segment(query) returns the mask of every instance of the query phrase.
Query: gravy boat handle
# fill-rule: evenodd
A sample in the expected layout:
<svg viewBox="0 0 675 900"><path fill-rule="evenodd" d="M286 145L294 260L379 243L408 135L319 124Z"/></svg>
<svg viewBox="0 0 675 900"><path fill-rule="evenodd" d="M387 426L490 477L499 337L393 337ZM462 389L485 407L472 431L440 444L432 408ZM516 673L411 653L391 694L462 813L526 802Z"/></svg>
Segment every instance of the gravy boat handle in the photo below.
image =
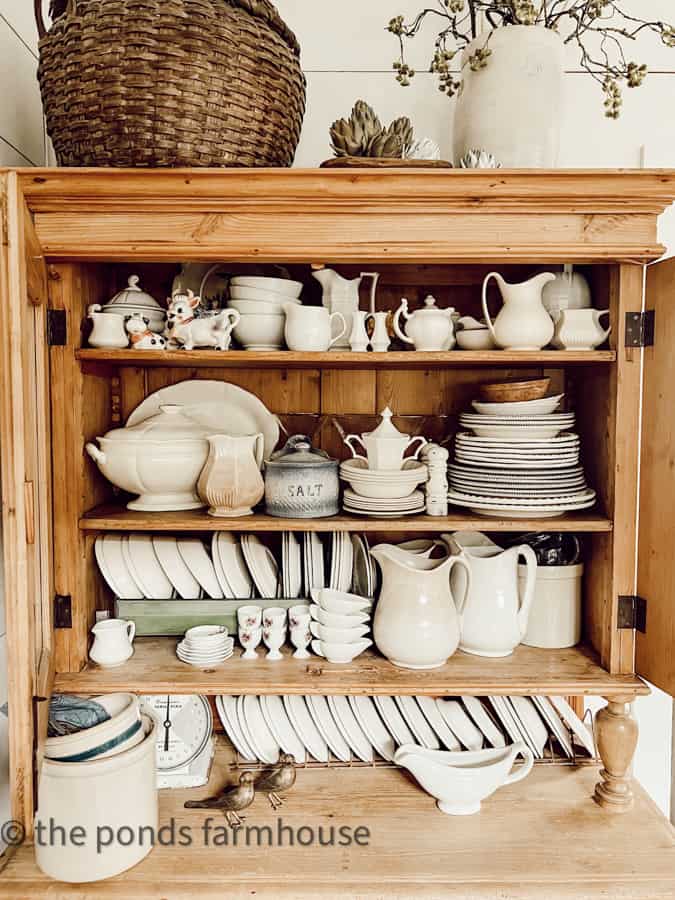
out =
<svg viewBox="0 0 675 900"><path fill-rule="evenodd" d="M524 779L532 770L534 763L534 756L531 750L524 743L520 742L514 745L514 764L518 755L522 755L524 759L524 763L516 769L511 771L502 784L507 785L516 783Z"/></svg>

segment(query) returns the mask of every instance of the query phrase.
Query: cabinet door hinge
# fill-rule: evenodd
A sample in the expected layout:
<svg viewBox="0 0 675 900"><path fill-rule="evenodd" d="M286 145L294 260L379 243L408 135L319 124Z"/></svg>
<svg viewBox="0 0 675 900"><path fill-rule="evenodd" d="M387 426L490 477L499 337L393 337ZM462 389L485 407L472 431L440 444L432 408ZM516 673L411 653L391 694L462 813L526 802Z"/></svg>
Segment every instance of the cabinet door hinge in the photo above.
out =
<svg viewBox="0 0 675 900"><path fill-rule="evenodd" d="M54 598L53 623L55 628L62 629L68 629L72 628L72 601L70 595L64 595L56 594Z"/></svg>
<svg viewBox="0 0 675 900"><path fill-rule="evenodd" d="M49 346L65 346L67 342L67 324L66 311L61 309L47 309L47 341Z"/></svg>
<svg viewBox="0 0 675 900"><path fill-rule="evenodd" d="M646 618L647 612L645 599L636 595L621 595L618 599L618 629L635 629L642 633L646 633Z"/></svg>
<svg viewBox="0 0 675 900"><path fill-rule="evenodd" d="M631 348L650 347L654 345L655 325L655 310L648 310L644 312L626 312L625 343L626 348Z"/></svg>

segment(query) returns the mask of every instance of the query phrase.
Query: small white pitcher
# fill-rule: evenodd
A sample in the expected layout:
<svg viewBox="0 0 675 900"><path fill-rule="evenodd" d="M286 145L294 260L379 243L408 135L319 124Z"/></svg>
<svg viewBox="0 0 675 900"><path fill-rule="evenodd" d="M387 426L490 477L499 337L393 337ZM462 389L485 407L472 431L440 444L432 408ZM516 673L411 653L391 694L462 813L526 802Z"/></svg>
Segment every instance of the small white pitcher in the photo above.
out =
<svg viewBox="0 0 675 900"><path fill-rule="evenodd" d="M588 308L582 309L567 309L559 311L555 326L555 333L551 343L555 348L578 351L591 351L605 342L611 333L611 327L604 330L600 321L603 316L609 316L609 309L599 310Z"/></svg>
<svg viewBox="0 0 675 900"><path fill-rule="evenodd" d="M283 308L286 314L285 333L286 344L290 350L316 352L325 352L345 335L347 326L344 316L339 312L329 313L325 307L308 307L293 303L286 303ZM341 322L342 330L336 335L332 337L332 329L333 321Z"/></svg>
<svg viewBox="0 0 675 900"><path fill-rule="evenodd" d="M91 630L95 638L89 654L91 660L101 667L108 668L120 666L134 654L133 643L136 629L134 622L120 619L106 619L96 623Z"/></svg>
<svg viewBox="0 0 675 900"><path fill-rule="evenodd" d="M92 321L93 327L87 343L92 347L106 349L123 349L129 346L129 336L126 331L125 324L125 317L118 315L103 312L100 304L93 304L88 307L88 318Z"/></svg>

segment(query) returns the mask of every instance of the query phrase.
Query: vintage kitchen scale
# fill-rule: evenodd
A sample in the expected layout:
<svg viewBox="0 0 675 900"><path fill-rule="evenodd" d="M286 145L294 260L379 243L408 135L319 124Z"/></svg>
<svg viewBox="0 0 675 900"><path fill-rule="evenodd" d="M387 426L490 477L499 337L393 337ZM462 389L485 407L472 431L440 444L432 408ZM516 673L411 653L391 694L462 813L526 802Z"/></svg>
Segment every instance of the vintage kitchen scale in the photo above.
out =
<svg viewBox="0 0 675 900"><path fill-rule="evenodd" d="M207 699L200 695L144 695L140 697L142 710L157 722L156 758L157 762L157 784L159 788L189 788L207 784L214 753L214 743L212 737L212 712Z"/></svg>

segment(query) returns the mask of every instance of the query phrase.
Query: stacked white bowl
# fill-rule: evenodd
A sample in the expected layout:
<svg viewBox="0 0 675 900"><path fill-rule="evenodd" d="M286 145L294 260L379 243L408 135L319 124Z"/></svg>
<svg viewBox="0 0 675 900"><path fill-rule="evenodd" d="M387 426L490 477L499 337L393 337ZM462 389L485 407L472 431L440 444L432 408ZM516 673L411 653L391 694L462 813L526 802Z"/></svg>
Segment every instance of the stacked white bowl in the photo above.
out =
<svg viewBox="0 0 675 900"><path fill-rule="evenodd" d="M183 640L177 646L177 656L182 662L199 668L217 665L230 658L233 652L233 638L229 637L227 628L220 625L200 625L188 629Z"/></svg>
<svg viewBox="0 0 675 900"><path fill-rule="evenodd" d="M416 488L427 481L427 468L421 461L411 459L405 461L400 470L378 470L370 469L366 461L357 457L340 463L340 477L350 486L344 490L343 504L346 511L364 515L381 515L387 517L421 512L425 507L424 493Z"/></svg>
<svg viewBox="0 0 675 900"><path fill-rule="evenodd" d="M228 305L240 313L241 319L234 329L234 335L238 343L248 350L277 350L282 348L284 343L285 314L284 307L287 303L300 304L299 298L303 287L302 283L286 279L258 276L234 276L230 282L230 300Z"/></svg>
<svg viewBox="0 0 675 900"><path fill-rule="evenodd" d="M373 644L366 636L369 632L372 609L372 599L345 592L325 588L311 590L313 603L310 607L310 630L315 639L311 643L312 651L334 663L349 663Z"/></svg>

